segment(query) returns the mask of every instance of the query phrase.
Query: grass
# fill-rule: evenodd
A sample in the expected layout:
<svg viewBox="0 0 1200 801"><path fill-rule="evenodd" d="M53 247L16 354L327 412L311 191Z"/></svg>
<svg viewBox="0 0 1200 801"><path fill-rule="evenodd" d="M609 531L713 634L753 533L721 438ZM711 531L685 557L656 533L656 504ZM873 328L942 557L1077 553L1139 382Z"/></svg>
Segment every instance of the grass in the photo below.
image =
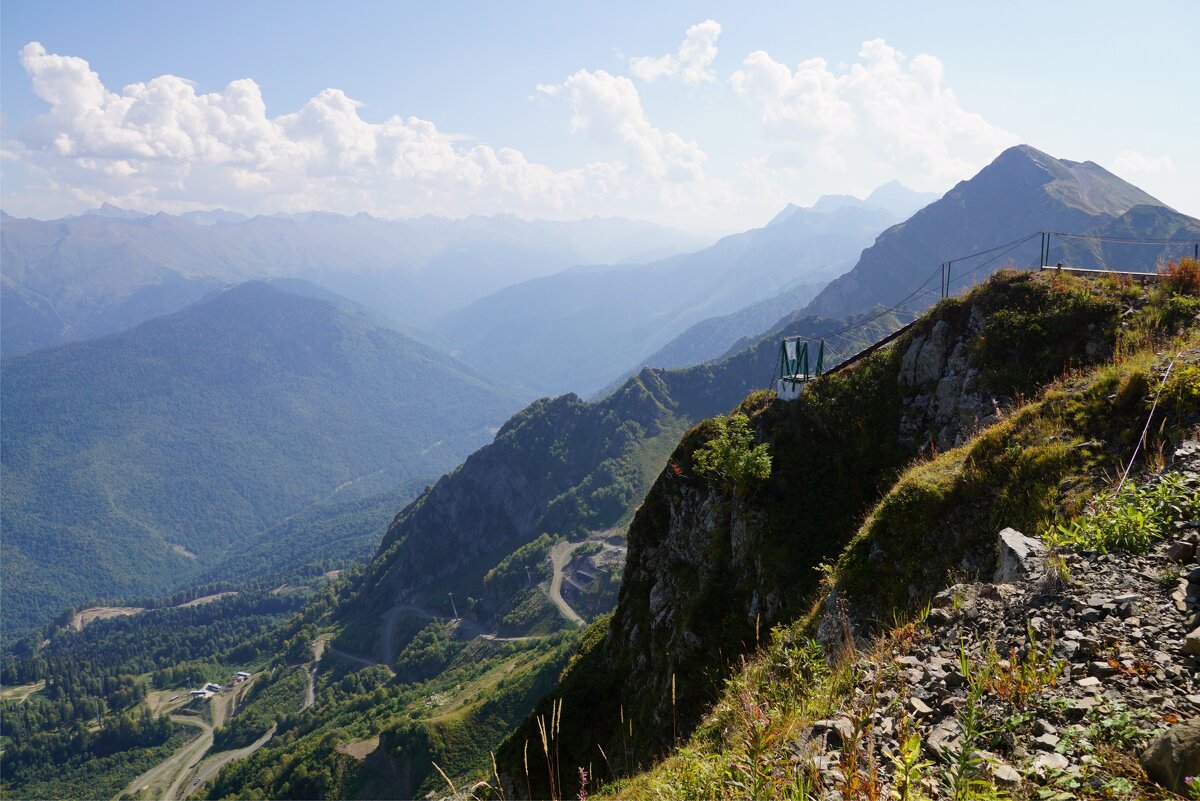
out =
<svg viewBox="0 0 1200 801"><path fill-rule="evenodd" d="M853 600L861 618L881 622L892 608L916 608L946 585L951 571L967 564L983 575L990 571L990 550L997 531L1006 526L1033 533L1051 532L1051 545L1144 549L1163 535L1173 520L1198 516L1195 485L1169 476L1149 483L1128 485L1112 500L1101 489L1123 471L1145 424L1156 389L1154 351L1144 350L1089 372L1072 372L1050 385L1040 397L1019 407L964 446L912 464L870 514L837 563L836 581ZM1166 445L1200 422L1200 334L1194 331L1157 347L1184 354L1159 394L1139 468L1157 468ZM1089 511L1087 504L1099 491L1102 495Z"/></svg>
<svg viewBox="0 0 1200 801"><path fill-rule="evenodd" d="M1036 534L1052 523L1082 513L1086 499L1124 469L1150 416L1138 471L1156 467L1169 442L1199 422L1200 334L1191 322L1200 309L1197 299L1116 281L1004 273L965 298L943 301L890 348L880 350L851 369L813 381L795 403L775 403L768 392L751 394L736 411L771 456L770 476L727 504L717 503L701 456L727 423L708 419L686 434L630 526L630 563L609 636L588 646L565 676L554 697L567 699L568 715L559 742L571 765L585 764L603 748L615 769L604 792L633 797L726 797L752 793L797 794L814 778L779 744L793 744L811 721L839 710L860 721L843 694L856 683L853 665L871 666L870 656L855 656L853 637L825 674L787 676L786 663L810 664L793 653L823 611L822 600L835 587L860 635L886 637L948 583L991 574L996 532L1007 525ZM897 441L906 397L933 388L901 386L901 363L907 349L942 321L966 348L986 391L999 399L998 420L958 449L915 455L924 444ZM1050 665L1023 661L997 656L989 697L1005 692L1009 706L1037 704ZM847 753L839 767L853 798L881 792L877 777L895 763L871 749ZM758 624L801 620L759 654L759 627L746 609L766 609ZM538 737L528 723L496 758L506 771L520 764L520 744ZM648 599L668 586L689 588L671 599L669 628L656 619ZM1164 363L1156 352L1186 352L1150 410ZM825 588L813 567L836 559ZM704 643L703 653L676 654L692 638ZM872 744L871 731L856 726L853 737ZM970 791L986 798L991 787Z"/></svg>

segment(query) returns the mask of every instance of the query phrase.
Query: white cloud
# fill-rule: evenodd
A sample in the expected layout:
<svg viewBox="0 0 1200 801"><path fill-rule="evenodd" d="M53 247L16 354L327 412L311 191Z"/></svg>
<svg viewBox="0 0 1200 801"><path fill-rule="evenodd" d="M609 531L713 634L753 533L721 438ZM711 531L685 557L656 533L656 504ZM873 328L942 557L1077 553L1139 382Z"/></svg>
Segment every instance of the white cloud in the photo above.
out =
<svg viewBox="0 0 1200 801"><path fill-rule="evenodd" d="M432 213L455 215L509 211L531 215L564 216L619 210L614 176L620 173L619 166L600 164L559 171L530 161L517 150L485 146L461 147L461 136L442 133L431 121L395 116L376 124L361 118L358 104L339 89L325 89L293 113L270 117L259 86L251 79L234 80L220 92L198 93L194 83L168 74L112 92L83 58L50 54L37 42L25 45L20 56L36 94L51 107L27 126L18 139L4 142L5 159L16 159L45 180L44 189L77 203L107 201L139 208L176 210L220 204L248 211L323 209L399 216Z"/></svg>
<svg viewBox="0 0 1200 801"><path fill-rule="evenodd" d="M643 81L652 82L661 78L673 78L685 83L698 83L715 81L716 75L710 68L717 54L716 41L721 32L721 24L709 19L688 28L685 37L676 54L668 54L658 57L639 57L630 59L630 72Z"/></svg>
<svg viewBox="0 0 1200 801"><path fill-rule="evenodd" d="M822 167L838 169L875 163L918 185L939 187L971 174L1016 140L1015 136L960 106L954 92L944 83L943 64L927 53L909 59L880 39L864 42L859 53L860 61L835 73L823 58L806 59L793 70L761 50L749 54L729 82L736 93L757 108L768 133L785 145L801 146Z"/></svg>
<svg viewBox="0 0 1200 801"><path fill-rule="evenodd" d="M642 105L637 89L628 78L611 74L603 70L580 70L558 85L538 88L544 93L553 96L562 93L568 98L572 111L570 126L572 132L585 133L604 143L619 143L625 147L632 166L645 176L660 180L681 181L696 180L703 177L702 166L707 157L698 144L674 133L662 131L651 124Z"/></svg>
<svg viewBox="0 0 1200 801"><path fill-rule="evenodd" d="M1145 155L1135 150L1127 149L1117 153L1112 162L1113 170L1118 174L1130 176L1151 176L1172 173L1175 168L1171 158L1165 154L1155 157Z"/></svg>

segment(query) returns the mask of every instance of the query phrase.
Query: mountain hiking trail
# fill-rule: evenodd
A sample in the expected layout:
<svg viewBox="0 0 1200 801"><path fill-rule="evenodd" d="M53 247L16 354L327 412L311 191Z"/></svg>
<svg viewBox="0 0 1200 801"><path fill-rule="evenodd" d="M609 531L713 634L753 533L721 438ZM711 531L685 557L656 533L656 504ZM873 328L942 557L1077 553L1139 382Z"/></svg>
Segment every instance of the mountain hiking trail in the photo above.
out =
<svg viewBox="0 0 1200 801"><path fill-rule="evenodd" d="M556 544L552 547L550 555L553 569L553 574L547 595L557 608L562 616L576 625L582 627L586 625L586 621L572 609L562 596L561 591L563 580L563 570L570 560L573 553L583 542L572 543L564 541Z"/></svg>

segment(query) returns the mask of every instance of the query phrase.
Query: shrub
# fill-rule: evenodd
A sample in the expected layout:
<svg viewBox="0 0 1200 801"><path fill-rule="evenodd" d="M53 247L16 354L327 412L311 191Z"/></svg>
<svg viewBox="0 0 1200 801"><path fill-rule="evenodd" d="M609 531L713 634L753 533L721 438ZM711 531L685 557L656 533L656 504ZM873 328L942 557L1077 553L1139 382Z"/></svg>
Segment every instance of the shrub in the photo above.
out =
<svg viewBox="0 0 1200 801"><path fill-rule="evenodd" d="M1159 271L1162 282L1168 289L1181 294L1200 295L1200 260L1189 257L1184 257L1169 263Z"/></svg>
<svg viewBox="0 0 1200 801"><path fill-rule="evenodd" d="M727 417L716 418L718 432L695 452L694 461L697 471L724 480L731 490L741 492L770 477L772 461L766 443L755 445L748 417L743 414L734 414Z"/></svg>

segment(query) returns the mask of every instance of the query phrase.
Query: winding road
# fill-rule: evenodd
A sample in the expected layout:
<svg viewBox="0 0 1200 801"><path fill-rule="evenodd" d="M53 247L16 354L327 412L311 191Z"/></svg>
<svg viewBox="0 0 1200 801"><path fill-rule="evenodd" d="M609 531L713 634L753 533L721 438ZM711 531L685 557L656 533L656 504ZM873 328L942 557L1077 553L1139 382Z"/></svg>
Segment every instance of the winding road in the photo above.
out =
<svg viewBox="0 0 1200 801"><path fill-rule="evenodd" d="M548 595L563 617L581 627L586 625L586 621L572 609L570 605L563 599L561 592L563 577L563 570L569 562L574 551L584 543L582 542L573 543L562 541L552 547L550 554L553 572Z"/></svg>
<svg viewBox="0 0 1200 801"><path fill-rule="evenodd" d="M313 661L309 664L308 671L308 682L304 700L299 711L303 711L312 706L315 702L315 682L318 668L328 641L328 635L324 635L316 640L313 644Z"/></svg>

